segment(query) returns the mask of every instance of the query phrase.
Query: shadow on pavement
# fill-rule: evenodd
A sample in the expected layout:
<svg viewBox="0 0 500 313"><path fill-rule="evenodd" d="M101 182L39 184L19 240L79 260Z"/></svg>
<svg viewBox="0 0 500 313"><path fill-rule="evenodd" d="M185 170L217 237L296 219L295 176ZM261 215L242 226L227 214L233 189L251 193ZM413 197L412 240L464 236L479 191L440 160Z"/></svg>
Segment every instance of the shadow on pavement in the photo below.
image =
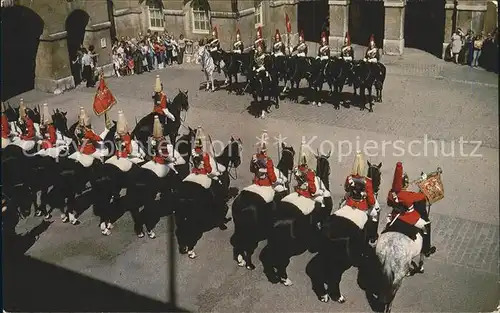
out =
<svg viewBox="0 0 500 313"><path fill-rule="evenodd" d="M24 236L15 235L3 238L3 280L2 284L3 294L3 308L8 312L46 312L50 311L61 312L128 312L132 311L139 312L189 312L171 304L145 297L124 289L42 261L23 255L29 245L22 244L25 240Z"/></svg>

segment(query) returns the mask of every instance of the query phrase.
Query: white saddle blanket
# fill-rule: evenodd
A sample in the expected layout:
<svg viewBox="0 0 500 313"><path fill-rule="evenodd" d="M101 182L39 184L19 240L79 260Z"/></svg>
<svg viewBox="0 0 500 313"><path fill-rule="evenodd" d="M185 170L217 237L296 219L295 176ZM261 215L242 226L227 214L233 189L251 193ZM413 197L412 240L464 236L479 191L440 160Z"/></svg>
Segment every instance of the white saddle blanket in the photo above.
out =
<svg viewBox="0 0 500 313"><path fill-rule="evenodd" d="M313 196L317 196L322 194L323 198L327 198L332 196L331 195L330 192L326 189L325 185L318 176L315 176L315 182L317 191L316 192Z"/></svg>
<svg viewBox="0 0 500 313"><path fill-rule="evenodd" d="M287 202L292 204L296 206L304 215L308 215L314 210L316 202L314 200L301 196L296 192L294 192L282 199L283 202Z"/></svg>
<svg viewBox="0 0 500 313"><path fill-rule="evenodd" d="M182 181L186 182L190 182L195 183L201 186L206 189L209 189L211 185L212 181L212 179L207 175L201 174L197 174L191 173Z"/></svg>
<svg viewBox="0 0 500 313"><path fill-rule="evenodd" d="M87 155L77 151L69 156L69 157L67 158L72 159L78 162L83 166L86 167L90 167L93 163L95 159L98 159L99 161L99 158L97 158L93 155Z"/></svg>
<svg viewBox="0 0 500 313"><path fill-rule="evenodd" d="M147 169L148 169L155 173L159 178L163 178L166 177L170 170L170 168L165 164L160 164L153 161L150 161L148 162L141 167Z"/></svg>
<svg viewBox="0 0 500 313"><path fill-rule="evenodd" d="M1 148L3 149L7 147L11 142L11 140L7 138L7 139L2 138L1 141Z"/></svg>
<svg viewBox="0 0 500 313"><path fill-rule="evenodd" d="M246 187L242 190L254 193L262 197L265 202L268 203L272 202L274 198L275 192L272 186L259 186L255 184Z"/></svg>
<svg viewBox="0 0 500 313"><path fill-rule="evenodd" d="M368 219L366 212L351 207L346 205L343 206L343 207L333 213L339 217L343 217L350 220L354 223L361 229L363 229Z"/></svg>
<svg viewBox="0 0 500 313"><path fill-rule="evenodd" d="M118 158L117 156L113 156L104 163L109 164L111 164L115 166L123 172L127 172L132 168L133 162L127 158Z"/></svg>
<svg viewBox="0 0 500 313"><path fill-rule="evenodd" d="M58 146L46 149L43 149L37 152L35 155L46 156L48 156L52 158L57 159L62 151L64 151L68 149L67 146L60 145L62 146Z"/></svg>
<svg viewBox="0 0 500 313"><path fill-rule="evenodd" d="M17 146L26 151L28 151L32 150L35 146L36 142L34 140L30 140L26 141L21 139L18 137L14 137L14 138L11 143L12 144Z"/></svg>

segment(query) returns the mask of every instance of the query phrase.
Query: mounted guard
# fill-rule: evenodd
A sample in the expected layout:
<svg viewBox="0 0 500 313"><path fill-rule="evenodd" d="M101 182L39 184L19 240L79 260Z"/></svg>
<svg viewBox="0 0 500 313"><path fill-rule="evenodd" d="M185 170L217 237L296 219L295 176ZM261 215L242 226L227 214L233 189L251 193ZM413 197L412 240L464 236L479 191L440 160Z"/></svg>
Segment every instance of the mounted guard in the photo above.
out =
<svg viewBox="0 0 500 313"><path fill-rule="evenodd" d="M323 208L324 206L324 188L318 188L317 183L319 182L314 171L310 165L312 159L309 154L306 150L305 146L305 142L302 142L301 148L299 156L299 160L297 168L295 169L294 174L297 184L295 187L295 191L301 196L316 201L314 202L320 203Z"/></svg>
<svg viewBox="0 0 500 313"><path fill-rule="evenodd" d="M237 29L236 34L236 40L233 44L233 53L235 53L239 54L243 53L244 49L244 45L242 40L241 39L240 31L241 30Z"/></svg>
<svg viewBox="0 0 500 313"><path fill-rule="evenodd" d="M129 130L127 121L123 111L119 109L118 116L116 126L116 132L114 138L115 147L115 151L114 156L108 159L105 163L112 164L118 168L123 172L128 172L132 168L132 164L141 162L143 159L138 157L134 157L132 153L133 152L132 139L131 135Z"/></svg>
<svg viewBox="0 0 500 313"><path fill-rule="evenodd" d="M265 53L267 50L266 44L264 40L263 41L262 32L262 28L263 27L259 26L256 33L256 39L254 42L254 49L257 50L260 44L261 46L262 44L262 48Z"/></svg>
<svg viewBox="0 0 500 313"><path fill-rule="evenodd" d="M175 152L170 153L168 147L169 146L167 138L163 134L163 127L157 115L155 115L153 125L153 133L149 140L150 151L152 152L153 156L152 160L141 166L152 171L160 178L166 177L170 170L177 174L179 174L175 168L176 158L173 156Z"/></svg>
<svg viewBox="0 0 500 313"><path fill-rule="evenodd" d="M257 75L262 71L266 71L266 77L270 76L269 75L265 67L265 59L268 55L265 53L262 42L258 44L257 45L257 49L254 56L255 67L254 68Z"/></svg>
<svg viewBox="0 0 500 313"><path fill-rule="evenodd" d="M372 223L378 223L378 216L380 209L378 202L376 199L374 194L372 180L365 175L365 170L363 156L361 152L357 152L351 173L351 174L347 176L344 186L345 192L345 204L353 209L357 209L366 213L371 219ZM377 237L377 227L369 227L367 236L368 242L372 247L375 246Z"/></svg>
<svg viewBox="0 0 500 313"><path fill-rule="evenodd" d="M18 146L26 151L32 150L35 146L35 137L36 133L33 120L28 116L26 107L25 107L23 99L21 97L19 108L19 119L17 123L21 130L21 134L17 137L14 138L13 144Z"/></svg>
<svg viewBox="0 0 500 313"><path fill-rule="evenodd" d="M278 57L285 56L285 45L282 41L281 35L278 29L276 29L275 37L275 41L273 45L273 52L272 52L275 57Z"/></svg>
<svg viewBox="0 0 500 313"><path fill-rule="evenodd" d="M212 33L212 38L209 40L208 45L208 49L214 61L214 63L216 67L217 72L220 73L221 71L220 65L221 57L221 52L220 41L218 37L218 31L217 26L214 26Z"/></svg>
<svg viewBox="0 0 500 313"><path fill-rule="evenodd" d="M1 102L1 138L2 136L1 143L1 147L2 149L6 147L10 142L11 133L10 128L9 122L6 114L5 113L5 107L3 102Z"/></svg>
<svg viewBox="0 0 500 313"><path fill-rule="evenodd" d="M416 192L408 191L409 183L408 175L403 172L403 166L401 162L398 162L395 169L392 188L388 194L387 203L393 210L388 220L390 226L398 219L421 230L423 234L423 241L421 253L428 257L436 251L436 247L431 246L431 226L427 209L427 196L422 192ZM435 198L439 200L444 197L443 189L441 184L434 184L436 193L441 197ZM424 173L420 181L424 181L427 177ZM428 176L436 176L433 173ZM437 175L439 175L439 168Z"/></svg>
<svg viewBox="0 0 500 313"><path fill-rule="evenodd" d="M298 45L293 48L293 51L297 51L297 57L307 57L308 49L307 43L306 45L302 29L299 36L299 41Z"/></svg>
<svg viewBox="0 0 500 313"><path fill-rule="evenodd" d="M328 40L325 32L322 32L321 37L321 44L318 50L317 58L318 58L325 63L327 63L323 61L327 61L330 57L330 48L328 44Z"/></svg>
<svg viewBox="0 0 500 313"><path fill-rule="evenodd" d="M192 153L193 167L191 171L193 174L200 175L206 175L217 181L220 174L216 169L212 168L211 161L211 157L208 152L204 152L204 148L208 146L206 142L206 137L203 132L201 126L198 126L195 137L195 145Z"/></svg>
<svg viewBox="0 0 500 313"><path fill-rule="evenodd" d="M80 107L80 112L79 117L78 124L75 130L75 137L77 138L78 146L78 151L69 156L68 158L73 159L80 163L85 167L90 167L93 163L94 159L102 160L103 154L100 148L101 148L100 142L102 142L102 138L93 131L90 118L83 107Z"/></svg>
<svg viewBox="0 0 500 313"><path fill-rule="evenodd" d="M351 45L350 37L349 32L346 32L345 38L344 40L344 44L341 48L341 52L340 57L345 61L351 63L354 59L354 50Z"/></svg>
<svg viewBox="0 0 500 313"><path fill-rule="evenodd" d="M158 74L156 77L154 89L154 93L152 97L154 101L154 103L153 112L156 114L165 116L169 119L173 121L175 121L175 117L173 115L168 109L167 107L169 102L166 93L164 92L163 85L160 79L161 78ZM165 123L167 123L167 119L165 119Z"/></svg>
<svg viewBox="0 0 500 313"><path fill-rule="evenodd" d="M48 104L44 103L42 108L41 117L41 121L40 130L42 137L40 148L44 150L56 147L57 139L57 134L56 129L53 123L52 118L49 111Z"/></svg>
<svg viewBox="0 0 500 313"><path fill-rule="evenodd" d="M380 56L378 48L376 46L375 41L373 33L370 38L369 45L366 51L364 60L365 62L374 63L378 63Z"/></svg>

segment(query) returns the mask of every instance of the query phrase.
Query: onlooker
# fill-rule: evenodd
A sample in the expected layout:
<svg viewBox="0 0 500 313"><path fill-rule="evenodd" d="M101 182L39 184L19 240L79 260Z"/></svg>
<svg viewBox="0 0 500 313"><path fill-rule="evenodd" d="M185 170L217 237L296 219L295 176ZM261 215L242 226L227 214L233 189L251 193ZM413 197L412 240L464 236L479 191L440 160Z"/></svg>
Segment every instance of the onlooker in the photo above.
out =
<svg viewBox="0 0 500 313"><path fill-rule="evenodd" d="M84 48L83 47L83 52L84 54L82 58L83 72L83 76L86 80L86 86L89 87L94 87L93 74L93 70L94 66L92 58L89 52Z"/></svg>
<svg viewBox="0 0 500 313"><path fill-rule="evenodd" d="M471 66L473 67L477 67L478 65L479 58L480 58L483 46L484 38L483 40L483 35L482 33L477 35L473 43L473 58Z"/></svg>
<svg viewBox="0 0 500 313"><path fill-rule="evenodd" d="M451 38L451 50L453 57L454 62L457 64L459 63L459 55L462 48L462 39L459 33L460 32L460 28L455 32L454 32Z"/></svg>
<svg viewBox="0 0 500 313"><path fill-rule="evenodd" d="M178 49L179 49L177 58L177 62L178 64L182 64L186 47L186 38L185 40L183 34L181 34L177 43Z"/></svg>

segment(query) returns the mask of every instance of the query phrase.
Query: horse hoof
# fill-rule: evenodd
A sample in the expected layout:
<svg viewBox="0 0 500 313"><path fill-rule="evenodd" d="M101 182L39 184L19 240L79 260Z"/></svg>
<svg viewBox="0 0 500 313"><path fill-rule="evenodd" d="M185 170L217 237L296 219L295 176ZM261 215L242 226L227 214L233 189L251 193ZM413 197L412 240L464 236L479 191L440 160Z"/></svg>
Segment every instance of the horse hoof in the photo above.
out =
<svg viewBox="0 0 500 313"><path fill-rule="evenodd" d="M254 270L255 269L255 265L251 264L247 264L246 267L246 269L250 270Z"/></svg>
<svg viewBox="0 0 500 313"><path fill-rule="evenodd" d="M185 246L181 247L179 247L179 253L182 254L187 254L188 250L189 249Z"/></svg>
<svg viewBox="0 0 500 313"><path fill-rule="evenodd" d="M336 300L338 303L345 303L346 301L345 297L342 295Z"/></svg>
<svg viewBox="0 0 500 313"><path fill-rule="evenodd" d="M152 239L156 238L156 234L152 231L148 231L147 233L149 238Z"/></svg>
<svg viewBox="0 0 500 313"><path fill-rule="evenodd" d="M329 296L326 294L322 296L321 295L320 300L321 302L326 303L330 300Z"/></svg>
<svg viewBox="0 0 500 313"><path fill-rule="evenodd" d="M219 224L219 229L222 230L227 230L228 229L226 225L225 224L221 224L220 226Z"/></svg>
<svg viewBox="0 0 500 313"><path fill-rule="evenodd" d="M195 259L197 257L196 253L192 250L190 250L189 252L188 250L188 254L187 252L189 258L191 259Z"/></svg>
<svg viewBox="0 0 500 313"><path fill-rule="evenodd" d="M369 109L369 112L372 113L374 112L373 109Z"/></svg>
<svg viewBox="0 0 500 313"><path fill-rule="evenodd" d="M35 213L35 216L38 217L42 216L42 211L41 210L37 210Z"/></svg>
<svg viewBox="0 0 500 313"><path fill-rule="evenodd" d="M71 221L71 224L75 226L80 225L80 221L76 219L76 220Z"/></svg>
<svg viewBox="0 0 500 313"><path fill-rule="evenodd" d="M429 257L437 251L436 247L434 246L432 246L425 254L426 257Z"/></svg>
<svg viewBox="0 0 500 313"><path fill-rule="evenodd" d="M103 221L100 225L101 232L102 230L103 232L106 228L106 226L104 222Z"/></svg>
<svg viewBox="0 0 500 313"><path fill-rule="evenodd" d="M137 234L138 238L143 238L145 236L143 232L141 232Z"/></svg>
<svg viewBox="0 0 500 313"><path fill-rule="evenodd" d="M238 255L237 258L237 262L239 267L243 267L246 266L246 263L243 258L242 255Z"/></svg>
<svg viewBox="0 0 500 313"><path fill-rule="evenodd" d="M285 278L281 278L281 283L285 286L289 286L293 285L293 283L289 278L283 279Z"/></svg>

